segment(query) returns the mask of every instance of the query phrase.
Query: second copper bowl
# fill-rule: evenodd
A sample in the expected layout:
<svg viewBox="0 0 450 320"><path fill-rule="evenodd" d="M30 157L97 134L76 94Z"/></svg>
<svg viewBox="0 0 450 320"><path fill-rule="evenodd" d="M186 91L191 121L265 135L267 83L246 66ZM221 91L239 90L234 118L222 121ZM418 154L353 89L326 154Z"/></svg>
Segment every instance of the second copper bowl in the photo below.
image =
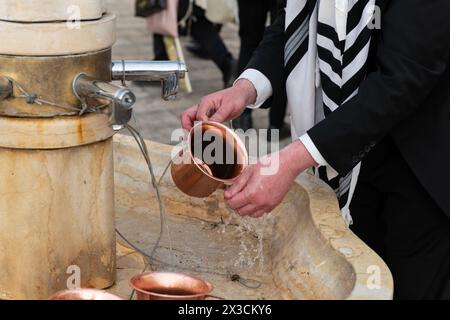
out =
<svg viewBox="0 0 450 320"><path fill-rule="evenodd" d="M136 290L137 296L137 300L203 300L208 298L213 299L222 299L209 295L213 290L212 284L207 281L191 276L178 273L166 272L147 272L134 276L130 281L130 285Z"/></svg>

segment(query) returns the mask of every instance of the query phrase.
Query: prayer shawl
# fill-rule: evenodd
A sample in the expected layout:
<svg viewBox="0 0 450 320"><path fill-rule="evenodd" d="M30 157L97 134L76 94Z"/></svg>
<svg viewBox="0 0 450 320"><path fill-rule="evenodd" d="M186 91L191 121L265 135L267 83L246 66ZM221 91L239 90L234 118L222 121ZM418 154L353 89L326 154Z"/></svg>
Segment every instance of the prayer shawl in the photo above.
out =
<svg viewBox="0 0 450 320"><path fill-rule="evenodd" d="M350 99L357 94L359 86L366 76L367 72L367 63L373 26L375 8L375 0L288 0L286 8L285 53L285 66L286 88L289 108L292 119L292 126L293 134L297 139L313 126ZM320 174L335 190L340 202L343 216L349 226L352 222L349 207L359 173L360 163L350 173L330 180Z"/></svg>

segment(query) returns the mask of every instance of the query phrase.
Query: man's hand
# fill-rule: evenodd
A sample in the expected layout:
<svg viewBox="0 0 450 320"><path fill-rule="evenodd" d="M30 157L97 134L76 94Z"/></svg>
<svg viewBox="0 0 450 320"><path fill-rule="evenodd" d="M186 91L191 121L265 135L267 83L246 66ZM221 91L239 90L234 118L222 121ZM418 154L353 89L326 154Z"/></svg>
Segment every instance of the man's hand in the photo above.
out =
<svg viewBox="0 0 450 320"><path fill-rule="evenodd" d="M195 121L208 121L223 122L237 118L244 110L247 105L255 104L257 92L255 88L251 82L245 79L241 79L236 82L234 86L230 88L211 94L201 99L200 103L186 110L181 117L182 127L189 131L192 127Z"/></svg>
<svg viewBox="0 0 450 320"><path fill-rule="evenodd" d="M303 171L317 164L304 146L300 141L296 141L278 153L267 156L261 159L258 164L253 165L247 168L243 173L225 193L225 199L229 207L233 209L241 216L250 216L256 218L260 217L269 212L279 205L292 186L297 176ZM262 168L273 165L272 161L279 161L277 173L269 175L262 175Z"/></svg>

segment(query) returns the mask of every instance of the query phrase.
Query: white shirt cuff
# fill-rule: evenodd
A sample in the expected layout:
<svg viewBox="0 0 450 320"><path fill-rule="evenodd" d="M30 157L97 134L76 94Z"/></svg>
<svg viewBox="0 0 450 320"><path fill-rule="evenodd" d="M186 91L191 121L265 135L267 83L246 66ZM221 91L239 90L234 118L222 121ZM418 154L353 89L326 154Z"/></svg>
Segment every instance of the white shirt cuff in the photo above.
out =
<svg viewBox="0 0 450 320"><path fill-rule="evenodd" d="M327 177L329 180L334 178L338 176L338 172L331 166L328 163L321 154L308 134L307 133L303 135L302 135L299 139L303 144L320 168L320 166L325 166L326 168Z"/></svg>
<svg viewBox="0 0 450 320"><path fill-rule="evenodd" d="M247 108L254 109L258 108L268 99L272 96L273 92L272 86L268 78L264 74L259 71L255 69L247 69L242 73L236 81L243 79L249 80L255 88L257 93L257 96L255 104L247 106Z"/></svg>

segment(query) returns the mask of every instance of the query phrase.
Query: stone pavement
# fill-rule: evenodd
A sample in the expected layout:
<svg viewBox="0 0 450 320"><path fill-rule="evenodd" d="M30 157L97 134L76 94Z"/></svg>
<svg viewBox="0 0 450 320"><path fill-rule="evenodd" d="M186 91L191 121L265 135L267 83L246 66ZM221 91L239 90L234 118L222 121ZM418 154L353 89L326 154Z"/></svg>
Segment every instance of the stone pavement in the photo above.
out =
<svg viewBox="0 0 450 320"><path fill-rule="evenodd" d="M145 138L164 143L171 143L171 134L173 130L180 127L180 114L187 108L197 103L201 97L222 88L221 73L211 61L202 60L195 57L185 50L186 60L194 91L191 95L180 93L176 101L169 102L163 101L160 97L161 90L159 86L149 86L143 87L129 84L131 88L136 94L138 101L135 108L135 115L137 126ZM153 55L151 34L147 30L144 18L134 18L134 0L107 0L109 11L113 12L118 16L117 23L117 42L113 49L113 59L152 59ZM222 35L229 50L237 57L239 50L238 26L232 25L227 25L223 28ZM254 123L256 128L268 128L267 110L256 110L253 114ZM190 40L184 36L181 43L185 44Z"/></svg>

